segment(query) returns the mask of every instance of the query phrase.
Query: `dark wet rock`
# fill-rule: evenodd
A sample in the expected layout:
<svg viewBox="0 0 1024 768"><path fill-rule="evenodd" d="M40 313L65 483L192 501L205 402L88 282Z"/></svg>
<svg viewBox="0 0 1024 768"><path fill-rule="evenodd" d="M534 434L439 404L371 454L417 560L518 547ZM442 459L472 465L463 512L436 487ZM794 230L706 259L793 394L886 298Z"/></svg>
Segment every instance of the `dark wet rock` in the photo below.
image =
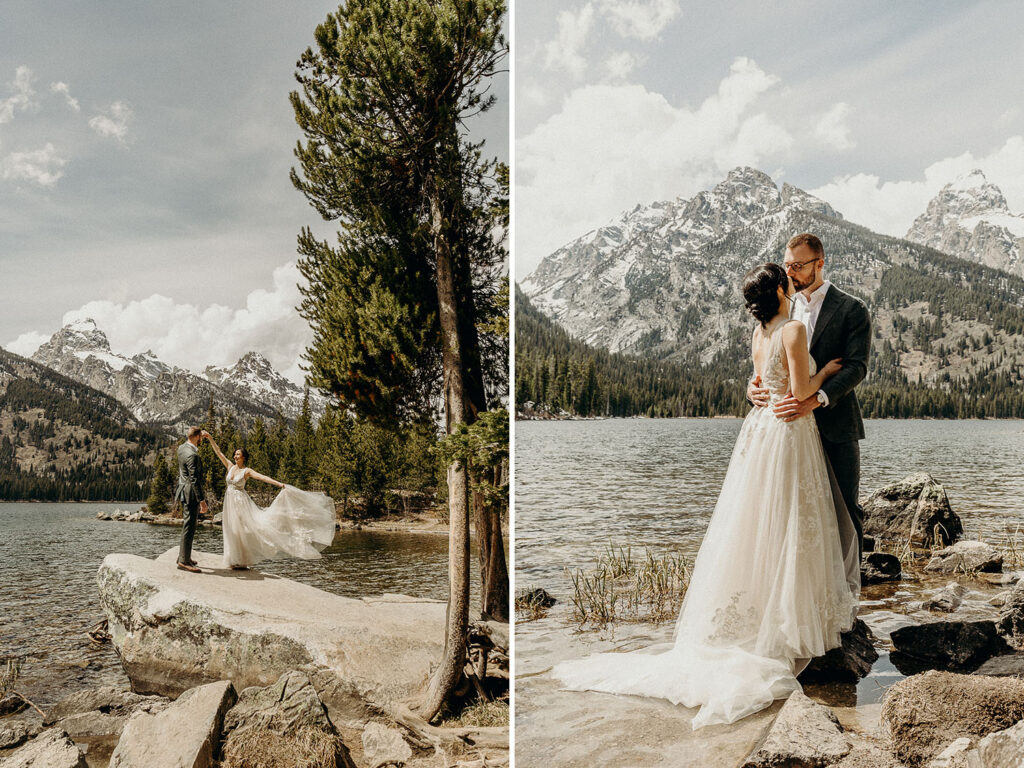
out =
<svg viewBox="0 0 1024 768"><path fill-rule="evenodd" d="M887 553L877 552L871 552L862 554L861 565L861 585L867 585L900 580L902 576L902 570L900 560L895 556Z"/></svg>
<svg viewBox="0 0 1024 768"><path fill-rule="evenodd" d="M875 551L876 542L874 537L869 535L864 535L862 538L862 551L866 553Z"/></svg>
<svg viewBox="0 0 1024 768"><path fill-rule="evenodd" d="M966 587L956 582L951 582L945 586L932 592L929 598L922 602L922 609L950 613L960 607L967 592Z"/></svg>
<svg viewBox="0 0 1024 768"><path fill-rule="evenodd" d="M926 473L919 473L877 490L863 503L865 533L878 538L908 542L920 546L932 546L952 543L962 537L963 529L961 520L951 508L943 486Z"/></svg>
<svg viewBox="0 0 1024 768"><path fill-rule="evenodd" d="M911 766L919 766L938 755L957 738L968 737L979 738L1014 725L1024 717L1024 682L1016 679L957 674L949 672L929 671L895 683L887 692L882 705L881 718L888 730L896 756Z"/></svg>
<svg viewBox="0 0 1024 768"><path fill-rule="evenodd" d="M262 688L252 686L242 691L235 706L228 712L223 725L224 740L222 766L228 768L260 764L275 765L296 764L322 766L322 755L331 754L331 768L354 768L349 752L306 674L293 671L281 676L273 685Z"/></svg>
<svg viewBox="0 0 1024 768"><path fill-rule="evenodd" d="M856 682L869 674L872 666L879 657L874 645L875 637L871 630L861 619L856 619L850 631L843 633L841 646L831 650L823 656L813 659L800 675L799 680L803 683L844 682Z"/></svg>
<svg viewBox="0 0 1024 768"><path fill-rule="evenodd" d="M1013 676L1018 677L1024 677L1024 653L1021 652L995 656L982 664L973 674L1001 677Z"/></svg>
<svg viewBox="0 0 1024 768"><path fill-rule="evenodd" d="M835 715L827 708L813 701L799 690L790 695L763 740L746 759L742 768L777 768L781 766L792 768L822 768L833 764L851 751L852 744L843 732Z"/></svg>
<svg viewBox="0 0 1024 768"><path fill-rule="evenodd" d="M51 728L4 757L0 762L0 768L87 768L83 754L61 728Z"/></svg>
<svg viewBox="0 0 1024 768"><path fill-rule="evenodd" d="M924 569L930 572L971 574L981 572L991 573L1001 571L1003 562L1002 554L994 547L984 542L964 540L934 552Z"/></svg>
<svg viewBox="0 0 1024 768"><path fill-rule="evenodd" d="M306 673L336 724L362 726L380 706L415 695L443 650L445 603L398 595L358 599L344 598L294 581L253 570L241 574L224 569L219 555L193 551L203 573L195 574L175 569L176 547L155 560L124 554L107 555L98 573L100 599L109 622L109 631L134 691L175 696L194 686L217 680L231 679L237 689L274 684L282 674L298 669Z"/></svg>
<svg viewBox="0 0 1024 768"><path fill-rule="evenodd" d="M185 692L174 702L157 714L138 712L127 723L110 760L109 768L213 768L215 756L219 747L221 729L225 713L236 700L235 690L229 681L221 681L196 687Z"/></svg>
<svg viewBox="0 0 1024 768"><path fill-rule="evenodd" d="M975 669L988 659L996 655L1010 652L1011 648L997 632L995 622L987 620L974 621L940 621L903 627L892 632L890 637L896 651L891 657L895 665L902 670L916 662L924 668L945 670L968 671ZM901 657L908 657L912 664L903 665Z"/></svg>
<svg viewBox="0 0 1024 768"><path fill-rule="evenodd" d="M28 704L19 695L12 694L0 699L0 717L4 717L12 714L16 714L28 708Z"/></svg>

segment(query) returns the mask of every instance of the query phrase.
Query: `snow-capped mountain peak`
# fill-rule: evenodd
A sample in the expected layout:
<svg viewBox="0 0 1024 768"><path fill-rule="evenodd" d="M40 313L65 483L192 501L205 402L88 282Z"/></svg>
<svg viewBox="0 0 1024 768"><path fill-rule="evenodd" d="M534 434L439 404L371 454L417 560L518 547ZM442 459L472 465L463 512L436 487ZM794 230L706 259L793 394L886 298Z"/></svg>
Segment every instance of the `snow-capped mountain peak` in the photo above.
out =
<svg viewBox="0 0 1024 768"><path fill-rule="evenodd" d="M979 263L1024 276L1024 216L1011 212L1000 188L988 181L981 170L975 169L949 182L929 203L925 212L916 219L906 235L906 239Z"/></svg>

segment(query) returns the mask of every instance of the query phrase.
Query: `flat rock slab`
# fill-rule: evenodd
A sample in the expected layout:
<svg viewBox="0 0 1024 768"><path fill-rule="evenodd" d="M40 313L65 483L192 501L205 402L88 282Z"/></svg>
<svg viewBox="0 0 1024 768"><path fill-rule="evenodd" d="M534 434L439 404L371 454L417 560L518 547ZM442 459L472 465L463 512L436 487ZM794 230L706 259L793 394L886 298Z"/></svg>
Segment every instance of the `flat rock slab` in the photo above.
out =
<svg viewBox="0 0 1024 768"><path fill-rule="evenodd" d="M833 764L851 751L853 745L845 735L835 715L826 707L813 701L800 691L795 691L786 701L764 740L752 753L743 764L743 768L824 768Z"/></svg>
<svg viewBox="0 0 1024 768"><path fill-rule="evenodd" d="M0 760L0 768L88 768L80 750L61 728L51 728L43 732L34 739Z"/></svg>
<svg viewBox="0 0 1024 768"><path fill-rule="evenodd" d="M888 730L897 757L910 765L921 765L936 757L958 738L978 738L1010 727L1024 718L1024 682L1013 678L1000 678L929 671L908 678L893 685L886 693L882 708L882 719Z"/></svg>
<svg viewBox="0 0 1024 768"><path fill-rule="evenodd" d="M944 573L960 573L969 574L981 572L988 573L1001 572L1003 563L1002 554L993 546L981 541L965 540L939 550L935 551L925 567L925 571Z"/></svg>
<svg viewBox="0 0 1024 768"><path fill-rule="evenodd" d="M973 674L1000 677L1024 677L1024 653L1019 652L993 657L981 665Z"/></svg>
<svg viewBox="0 0 1024 768"><path fill-rule="evenodd" d="M220 742L220 734L225 712L233 705L236 699L235 689L229 681L219 681L194 688L184 693L171 705L158 714L138 713L127 722L109 763L109 768L211 768Z"/></svg>
<svg viewBox="0 0 1024 768"><path fill-rule="evenodd" d="M99 590L112 638L135 692L175 696L197 685L217 680L232 680L237 690L274 684L283 673L298 669L306 673L336 724L362 725L376 706L413 696L427 680L431 665L442 657L446 605L438 601L395 595L358 599L342 597L284 578L253 570L240 572L222 568L220 555L192 551L203 573L193 574L175 568L176 547L154 560L126 554L108 554L98 572Z"/></svg>

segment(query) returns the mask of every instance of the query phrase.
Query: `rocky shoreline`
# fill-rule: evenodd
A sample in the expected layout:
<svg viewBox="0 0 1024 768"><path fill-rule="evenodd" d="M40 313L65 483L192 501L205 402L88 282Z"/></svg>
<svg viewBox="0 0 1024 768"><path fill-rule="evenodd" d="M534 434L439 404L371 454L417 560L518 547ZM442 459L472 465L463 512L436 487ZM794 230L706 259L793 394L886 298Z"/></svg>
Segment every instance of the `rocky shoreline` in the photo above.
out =
<svg viewBox="0 0 1024 768"><path fill-rule="evenodd" d="M516 752L528 765L543 756L549 766L629 765L767 768L781 766L828 768L989 768L1024 765L1024 574L1017 550L963 538L964 523L952 509L941 483L922 473L880 489L864 501L866 536L860 621L843 637L843 646L812 662L800 677L805 691L730 726L714 726L691 734L686 726L695 711L657 700L563 691L546 673L557 661L597 651L632 649L671 638L671 628L629 624L605 629L603 634L570 630L566 607L555 608L547 618L541 609L549 596L537 593L519 596L538 619L517 627L517 723L522 729ZM569 745L556 723L569 724L579 744Z"/></svg>
<svg viewBox="0 0 1024 768"><path fill-rule="evenodd" d="M0 702L0 768L80 768L190 766L194 768L272 768L299 765L315 768L378 768L386 765L431 768L509 764L507 727L437 728L417 721L404 703L416 698L443 646L445 603L393 594L353 600L257 570L233 571L221 567L219 555L193 551L203 573L190 574L175 568L176 547L154 560L126 554L107 555L98 572L97 583L111 641L131 684L131 691L109 686L78 691L40 713L14 694ZM471 655L486 673L480 683L494 696L508 689L508 626L490 622L471 625Z"/></svg>

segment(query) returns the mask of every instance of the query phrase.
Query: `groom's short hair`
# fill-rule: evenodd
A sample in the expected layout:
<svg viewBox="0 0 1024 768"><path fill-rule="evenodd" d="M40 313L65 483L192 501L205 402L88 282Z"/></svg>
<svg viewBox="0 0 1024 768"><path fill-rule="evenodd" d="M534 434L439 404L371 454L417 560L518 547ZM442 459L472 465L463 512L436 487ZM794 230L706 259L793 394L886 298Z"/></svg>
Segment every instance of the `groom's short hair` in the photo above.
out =
<svg viewBox="0 0 1024 768"><path fill-rule="evenodd" d="M202 431L201 427L191 427L188 432L187 437L190 440L195 437L201 435Z"/></svg>
<svg viewBox="0 0 1024 768"><path fill-rule="evenodd" d="M802 233L792 237L788 242L786 247L788 251L800 246L806 245L818 259L824 258L824 250L822 242L816 235L809 233Z"/></svg>

